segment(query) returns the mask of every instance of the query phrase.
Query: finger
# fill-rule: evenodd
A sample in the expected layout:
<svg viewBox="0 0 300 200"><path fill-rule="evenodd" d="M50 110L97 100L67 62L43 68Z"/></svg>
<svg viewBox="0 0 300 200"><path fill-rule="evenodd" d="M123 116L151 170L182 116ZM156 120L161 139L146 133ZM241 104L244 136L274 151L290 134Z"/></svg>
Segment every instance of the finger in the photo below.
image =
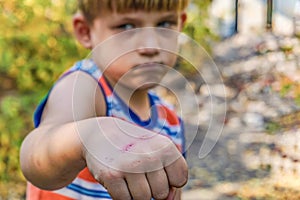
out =
<svg viewBox="0 0 300 200"><path fill-rule="evenodd" d="M153 198L158 200L167 198L169 191L169 186L168 179L166 173L164 169L161 169L161 170L150 172L147 173L146 176L148 180L149 185L151 190L152 196Z"/></svg>
<svg viewBox="0 0 300 200"><path fill-rule="evenodd" d="M166 200L181 200L181 189L173 187L169 189L171 190L170 191L168 197L167 196Z"/></svg>
<svg viewBox="0 0 300 200"><path fill-rule="evenodd" d="M167 198L165 199L168 200L174 200L176 194L176 190L173 186L172 189L171 187Z"/></svg>
<svg viewBox="0 0 300 200"><path fill-rule="evenodd" d="M175 195L174 200L181 200L181 198L182 190L180 188L176 188L175 191Z"/></svg>
<svg viewBox="0 0 300 200"><path fill-rule="evenodd" d="M150 200L151 198L151 191L146 177L145 174L137 173L130 173L126 174L126 179L129 190L133 199L136 200Z"/></svg>
<svg viewBox="0 0 300 200"><path fill-rule="evenodd" d="M188 179L188 169L187 164L184 158L182 157L181 157L168 166L165 167L165 170L169 181L169 185L172 186L179 188L185 185Z"/></svg>
<svg viewBox="0 0 300 200"><path fill-rule="evenodd" d="M107 190L111 196L113 200L130 200L132 199L126 182L122 174L122 173L115 171L109 171L103 178L103 185Z"/></svg>

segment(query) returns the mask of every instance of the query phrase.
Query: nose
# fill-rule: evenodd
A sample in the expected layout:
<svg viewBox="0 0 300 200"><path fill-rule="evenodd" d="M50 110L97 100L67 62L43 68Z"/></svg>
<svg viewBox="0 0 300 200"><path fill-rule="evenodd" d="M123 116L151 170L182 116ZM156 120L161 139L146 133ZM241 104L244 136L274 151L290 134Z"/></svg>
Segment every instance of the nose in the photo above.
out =
<svg viewBox="0 0 300 200"><path fill-rule="evenodd" d="M154 56L160 53L160 46L159 37L154 28L145 28L141 30L140 30L138 46L137 50L139 54L147 56Z"/></svg>

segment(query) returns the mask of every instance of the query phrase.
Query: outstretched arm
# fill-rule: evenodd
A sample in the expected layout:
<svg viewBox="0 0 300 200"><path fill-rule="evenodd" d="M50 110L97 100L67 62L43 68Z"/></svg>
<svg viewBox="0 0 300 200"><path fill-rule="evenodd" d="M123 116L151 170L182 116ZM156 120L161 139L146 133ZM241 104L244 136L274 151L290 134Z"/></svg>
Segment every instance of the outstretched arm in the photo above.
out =
<svg viewBox="0 0 300 200"><path fill-rule="evenodd" d="M40 126L29 134L24 141L21 148L21 167L26 178L35 185L43 189L54 190L68 185L86 165L94 176L108 191L114 199L146 199L152 197L158 199L164 199L171 193L170 188L182 187L187 182L187 164L175 146L168 138L115 118L95 117L95 104L91 104L95 97L95 90L89 91L85 88L97 88L97 83L83 76L78 77L72 74L67 80L56 86L49 97ZM73 86L79 91L77 96L72 93ZM77 106L75 112L73 104L76 98L77 105L82 105L82 107Z"/></svg>
<svg viewBox="0 0 300 200"><path fill-rule="evenodd" d="M77 127L82 124L89 123L89 120L83 121L87 119L95 118L95 106L91 105L95 103L94 99L97 94L93 88L97 88L97 83L92 79L82 72L75 72L57 83L50 94L45 107L39 127L33 130L25 139L21 147L20 158L22 171L27 179L37 186L43 189L56 189L64 186L71 182L76 176L80 170L86 166L85 160L82 154L82 145L77 133ZM76 94L74 88L79 91ZM81 96L77 95L79 92ZM98 98L101 100L101 96Z"/></svg>

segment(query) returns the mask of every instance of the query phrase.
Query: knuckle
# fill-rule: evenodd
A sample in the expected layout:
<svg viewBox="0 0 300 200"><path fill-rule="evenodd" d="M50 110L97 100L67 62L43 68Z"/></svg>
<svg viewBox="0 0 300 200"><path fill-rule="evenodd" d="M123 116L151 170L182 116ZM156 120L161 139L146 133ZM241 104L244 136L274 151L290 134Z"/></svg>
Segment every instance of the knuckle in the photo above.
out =
<svg viewBox="0 0 300 200"><path fill-rule="evenodd" d="M134 200L150 200L151 198L151 194L147 193L148 194L141 194L143 193L135 195L133 197Z"/></svg>
<svg viewBox="0 0 300 200"><path fill-rule="evenodd" d="M94 177L94 179L100 183L101 184L103 184L103 182L101 178L101 175L99 174L95 174Z"/></svg>
<svg viewBox="0 0 300 200"><path fill-rule="evenodd" d="M148 185L149 184L142 183L140 182L139 184L131 185L132 186L128 188L130 188L131 194L134 200L150 200L151 198L151 191Z"/></svg>
<svg viewBox="0 0 300 200"><path fill-rule="evenodd" d="M116 196L112 199L119 200L131 200L131 197L127 195L118 195L120 196Z"/></svg>
<svg viewBox="0 0 300 200"><path fill-rule="evenodd" d="M186 184L188 180L187 176L184 176L183 174L183 176L179 178L177 182L174 183L174 186L177 187L182 187Z"/></svg>
<svg viewBox="0 0 300 200"><path fill-rule="evenodd" d="M122 172L117 171L113 170L109 170L105 173L104 178L106 180L115 181L123 178L124 177Z"/></svg>
<svg viewBox="0 0 300 200"><path fill-rule="evenodd" d="M162 191L158 191L153 193L153 197L158 200L165 199L168 197L169 191L167 190L160 190Z"/></svg>
<svg viewBox="0 0 300 200"><path fill-rule="evenodd" d="M132 199L130 195L126 194L122 194L124 195L120 195L117 199L122 200L131 200Z"/></svg>

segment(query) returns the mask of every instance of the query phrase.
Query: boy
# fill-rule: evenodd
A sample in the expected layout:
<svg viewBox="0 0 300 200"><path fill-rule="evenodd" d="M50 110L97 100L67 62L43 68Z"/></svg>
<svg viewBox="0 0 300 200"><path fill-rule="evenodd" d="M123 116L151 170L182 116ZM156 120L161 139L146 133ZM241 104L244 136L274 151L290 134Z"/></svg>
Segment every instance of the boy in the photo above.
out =
<svg viewBox="0 0 300 200"><path fill-rule="evenodd" d="M167 71L165 66L172 67L176 61L174 53L162 50L169 45L177 43L176 38L166 34L163 30L180 32L186 17L184 10L188 4L187 0L79 0L79 12L73 17L73 26L77 40L86 48L93 50L91 59L86 59L78 62L61 77L35 112L35 129L27 136L22 145L20 156L22 170L28 181L27 199L31 200L64 199L152 199L180 199L180 188L187 182L187 164L179 152L183 153L183 131L180 119L153 92L149 92L162 78ZM119 54L118 47L127 50L116 58L115 54Z"/></svg>

